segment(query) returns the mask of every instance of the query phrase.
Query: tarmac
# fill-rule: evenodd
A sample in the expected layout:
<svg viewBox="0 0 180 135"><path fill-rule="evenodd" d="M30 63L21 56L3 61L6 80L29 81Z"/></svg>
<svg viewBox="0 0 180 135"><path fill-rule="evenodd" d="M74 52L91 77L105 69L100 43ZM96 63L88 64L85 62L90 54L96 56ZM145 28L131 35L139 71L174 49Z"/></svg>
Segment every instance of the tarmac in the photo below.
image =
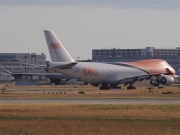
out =
<svg viewBox="0 0 180 135"><path fill-rule="evenodd" d="M85 98L80 98L74 99L68 98L50 99L51 98L47 99L19 99L21 98L16 99L6 98L2 98L4 99L0 99L0 105L3 104L138 104L136 105L143 104L161 104L159 105L166 104L179 104L180 106L180 99L109 99L107 98L103 99Z"/></svg>

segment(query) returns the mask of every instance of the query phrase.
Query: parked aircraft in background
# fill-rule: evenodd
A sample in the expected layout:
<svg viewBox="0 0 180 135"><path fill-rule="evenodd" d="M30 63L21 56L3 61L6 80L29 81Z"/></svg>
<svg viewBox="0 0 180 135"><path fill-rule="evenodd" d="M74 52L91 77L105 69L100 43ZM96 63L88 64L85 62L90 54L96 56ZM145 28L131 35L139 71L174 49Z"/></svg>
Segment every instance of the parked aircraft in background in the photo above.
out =
<svg viewBox="0 0 180 135"><path fill-rule="evenodd" d="M5 72L9 74L7 75L11 75L14 76L16 82L17 81L24 81L24 78L29 78L38 77L42 79L44 78L48 78L49 79L51 83L53 83L57 85L75 84L77 84L84 85L85 83L81 81L77 81L77 79L74 79L68 76L57 73L13 73L6 69L4 69ZM32 81L31 79L28 81ZM45 67L47 66L45 65L44 65Z"/></svg>
<svg viewBox="0 0 180 135"><path fill-rule="evenodd" d="M167 85L172 84L174 81L175 70L164 60L158 59L154 59L144 60L133 62L120 62L108 63L86 62L78 62L74 61L70 55L56 36L51 30L44 30L45 35L48 47L52 62L48 62L47 65L48 69L52 70L52 71L60 73L85 82L90 83L95 86L101 85L100 89L102 90L107 89L113 88L117 88L119 84L121 84L128 85L127 89L132 89L136 88L132 85L137 81L141 81L145 79L150 81L151 84L158 87L160 84Z"/></svg>
<svg viewBox="0 0 180 135"><path fill-rule="evenodd" d="M72 79L71 77L67 76L57 73L13 73L6 69L3 70L10 75L14 76L16 82L17 81L23 81L23 77L26 76L26 78L30 77L32 78L33 76L37 76L41 78L44 77L42 78L46 78L50 79L50 82L56 84L56 85L65 84L71 79ZM45 64L44 66L46 66Z"/></svg>
<svg viewBox="0 0 180 135"><path fill-rule="evenodd" d="M7 81L13 81L14 80L14 76L13 78L10 74L4 73L0 73L0 81L4 81L2 82Z"/></svg>

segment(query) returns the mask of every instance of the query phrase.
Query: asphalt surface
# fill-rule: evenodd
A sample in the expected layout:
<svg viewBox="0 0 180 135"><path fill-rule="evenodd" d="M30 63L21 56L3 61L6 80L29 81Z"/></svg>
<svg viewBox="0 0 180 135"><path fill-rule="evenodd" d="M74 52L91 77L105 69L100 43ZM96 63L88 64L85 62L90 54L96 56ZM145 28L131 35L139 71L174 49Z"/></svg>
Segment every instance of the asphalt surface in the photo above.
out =
<svg viewBox="0 0 180 135"><path fill-rule="evenodd" d="M10 99L6 98L8 99L0 99L0 104L180 104L180 99L93 99L87 98L89 99L84 98L74 99L63 99L65 98L59 99L18 99Z"/></svg>

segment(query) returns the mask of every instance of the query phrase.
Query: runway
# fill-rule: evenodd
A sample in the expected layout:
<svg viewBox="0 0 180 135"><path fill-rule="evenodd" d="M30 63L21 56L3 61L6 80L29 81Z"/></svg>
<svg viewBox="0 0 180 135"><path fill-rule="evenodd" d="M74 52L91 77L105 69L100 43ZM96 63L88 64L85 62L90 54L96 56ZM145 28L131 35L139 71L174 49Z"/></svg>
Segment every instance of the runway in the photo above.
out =
<svg viewBox="0 0 180 135"><path fill-rule="evenodd" d="M16 99L12 99L6 98L8 99L0 99L0 105L3 104L162 104L180 104L180 99L101 99L85 98L69 99L71 98L65 99L67 98L51 99L19 99L21 98Z"/></svg>

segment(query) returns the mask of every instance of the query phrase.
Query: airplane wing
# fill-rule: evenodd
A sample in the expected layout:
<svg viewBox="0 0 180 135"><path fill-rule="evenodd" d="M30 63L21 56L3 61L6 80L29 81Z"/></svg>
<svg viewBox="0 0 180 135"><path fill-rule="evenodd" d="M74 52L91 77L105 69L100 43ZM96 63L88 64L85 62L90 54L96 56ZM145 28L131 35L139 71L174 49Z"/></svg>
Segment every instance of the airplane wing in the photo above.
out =
<svg viewBox="0 0 180 135"><path fill-rule="evenodd" d="M144 80L148 80L149 78L153 76L154 75L148 74L147 75L143 75L130 77L128 78L122 79L118 81L120 84L124 84L124 86L128 85L128 84L132 85L133 84L137 81L141 81L140 82Z"/></svg>
<svg viewBox="0 0 180 135"><path fill-rule="evenodd" d="M128 78L123 78L125 79L118 80L118 82L125 85L125 86L129 84L130 85L134 84L136 81L140 81L140 82L144 80L149 80L152 76L156 76L154 77L159 76L163 74L165 75L169 75L173 74L167 67L166 69L166 73L162 73L148 74L141 75L137 76L133 76Z"/></svg>

